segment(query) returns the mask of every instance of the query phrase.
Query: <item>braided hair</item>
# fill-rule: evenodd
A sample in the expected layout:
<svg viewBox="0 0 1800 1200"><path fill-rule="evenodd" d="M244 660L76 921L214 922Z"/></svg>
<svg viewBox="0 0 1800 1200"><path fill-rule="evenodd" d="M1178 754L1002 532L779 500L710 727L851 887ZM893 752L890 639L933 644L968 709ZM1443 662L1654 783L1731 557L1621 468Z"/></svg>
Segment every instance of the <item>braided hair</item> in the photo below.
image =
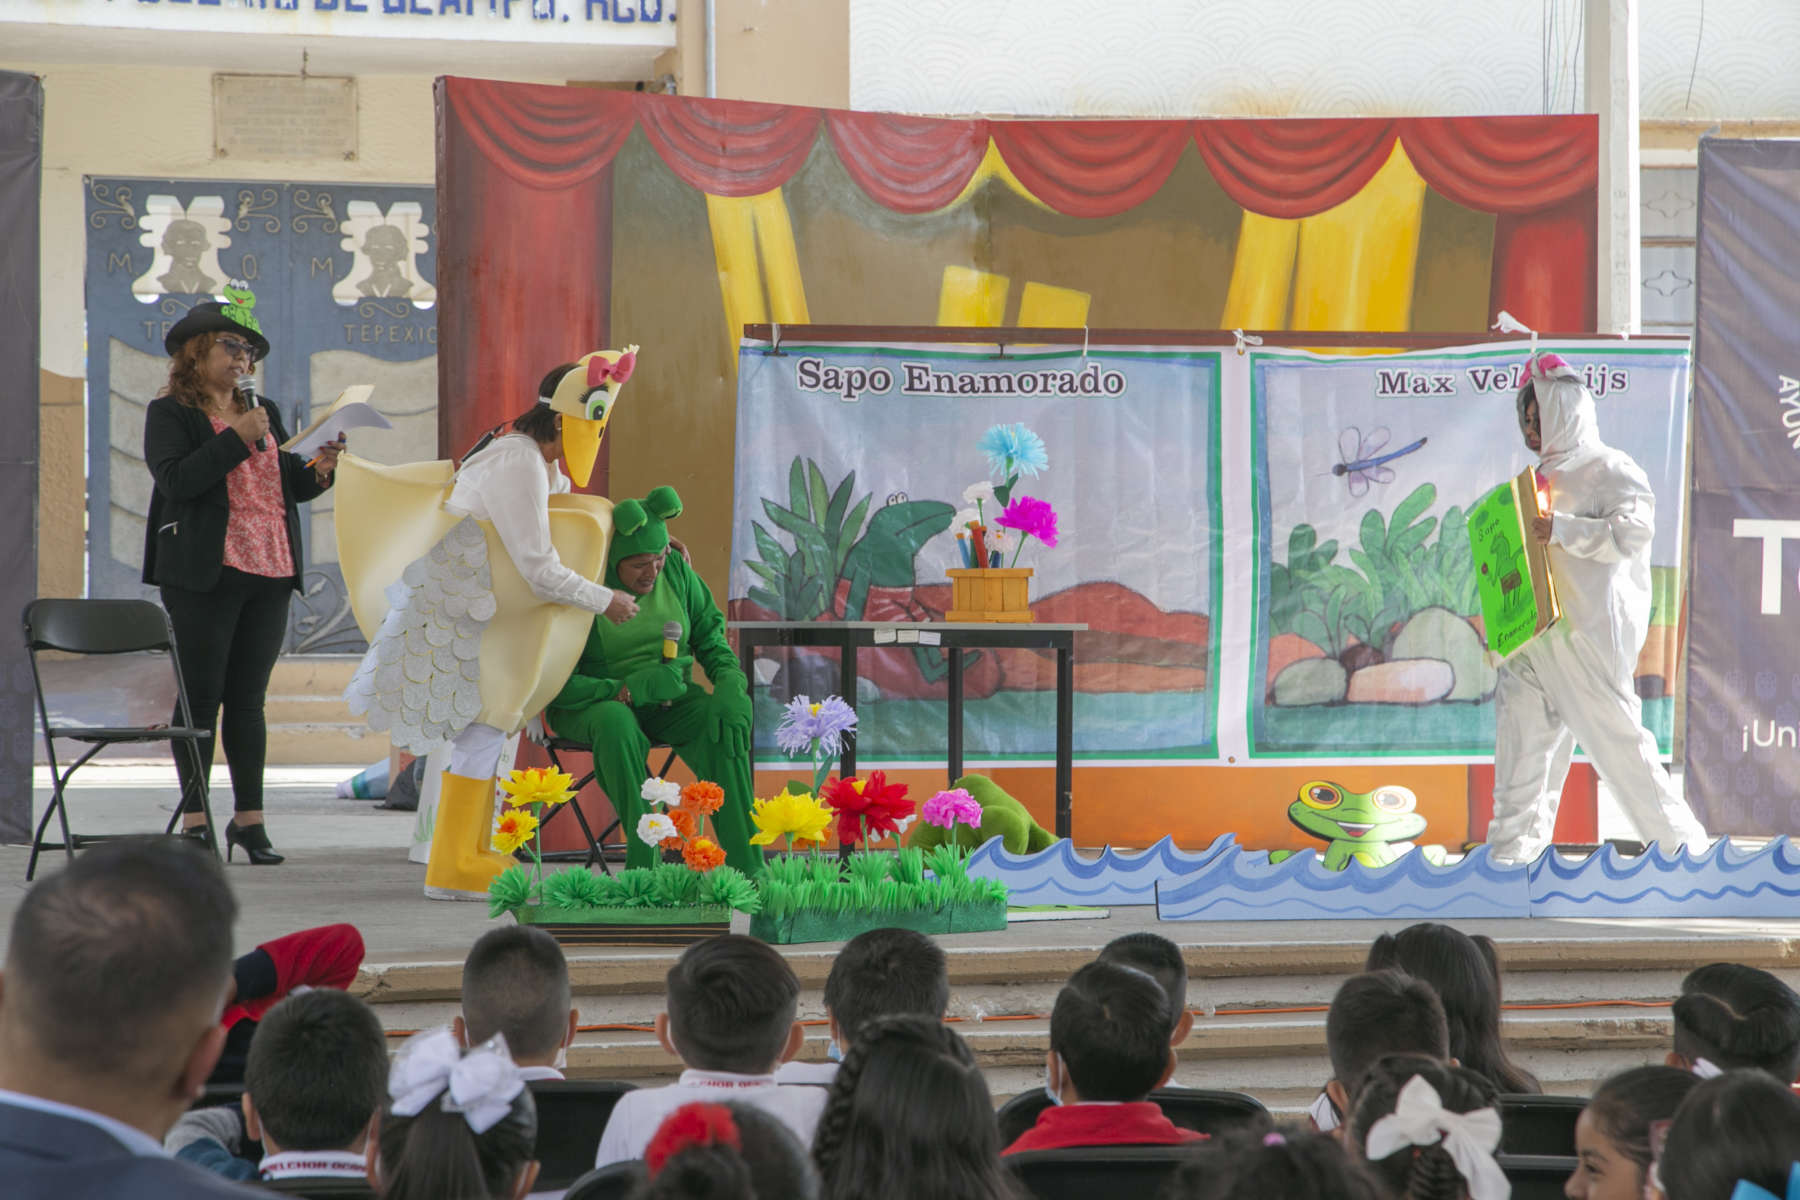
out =
<svg viewBox="0 0 1800 1200"><path fill-rule="evenodd" d="M1675 1054L1691 1063L1703 1057L1723 1070L1750 1068L1770 1074L1785 1084L1792 1083L1800 1069L1800 996L1767 971L1735 963L1715 963L1695 969L1683 980L1682 993L1673 1003Z"/></svg>
<svg viewBox="0 0 1800 1200"><path fill-rule="evenodd" d="M834 1080L814 1135L813 1150L824 1200L911 1200L924 1195L936 1200L1011 1200L1017 1193L998 1159L1000 1147L990 1092L970 1050L960 1037L938 1019L914 1015L890 1015L871 1019L861 1027Z"/></svg>
<svg viewBox="0 0 1800 1200"><path fill-rule="evenodd" d="M1465 1113L1492 1106L1496 1093L1492 1083L1479 1074L1460 1067L1449 1067L1431 1059L1414 1055L1391 1055L1376 1062L1357 1087L1357 1105L1349 1123L1350 1136L1356 1147L1366 1147L1370 1131L1377 1121L1395 1111L1401 1090L1413 1077L1423 1077L1437 1093L1445 1110L1456 1113ZM1467 1184L1446 1148L1436 1145L1405 1147L1369 1165L1387 1184L1392 1194L1405 1200L1467 1200Z"/></svg>

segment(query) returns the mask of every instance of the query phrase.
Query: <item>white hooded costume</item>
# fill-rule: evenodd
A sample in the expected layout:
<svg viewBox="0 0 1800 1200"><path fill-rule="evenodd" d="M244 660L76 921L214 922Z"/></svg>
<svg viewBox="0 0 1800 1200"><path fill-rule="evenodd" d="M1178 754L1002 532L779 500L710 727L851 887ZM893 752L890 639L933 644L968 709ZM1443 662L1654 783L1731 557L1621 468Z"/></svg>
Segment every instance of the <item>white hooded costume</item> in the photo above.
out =
<svg viewBox="0 0 1800 1200"><path fill-rule="evenodd" d="M1684 843L1699 851L1708 838L1662 767L1654 738L1644 726L1632 676L1647 630L1651 606L1650 550L1654 526L1654 498L1646 475L1628 455L1600 441L1592 395L1560 357L1547 354L1533 358L1517 402L1522 433L1527 395L1536 392L1540 427L1540 471L1547 483L1553 517L1548 557L1563 618L1512 656L1498 671L1494 812L1487 839L1493 859L1532 862L1550 845L1564 781L1578 741L1643 838L1671 852Z"/></svg>

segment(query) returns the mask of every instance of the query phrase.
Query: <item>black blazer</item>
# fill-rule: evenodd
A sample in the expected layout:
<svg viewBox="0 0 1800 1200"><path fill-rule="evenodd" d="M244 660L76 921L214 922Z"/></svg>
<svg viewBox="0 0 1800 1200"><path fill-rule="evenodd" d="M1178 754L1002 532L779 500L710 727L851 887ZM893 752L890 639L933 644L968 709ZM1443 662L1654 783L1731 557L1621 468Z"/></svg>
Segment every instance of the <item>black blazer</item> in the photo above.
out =
<svg viewBox="0 0 1800 1200"><path fill-rule="evenodd" d="M136 1156L104 1130L79 1119L44 1113L0 1102L0 1192L9 1200L225 1200L269 1194L246 1185L238 1185L189 1164L164 1157Z"/></svg>
<svg viewBox="0 0 1800 1200"><path fill-rule="evenodd" d="M144 457L154 482L146 531L143 582L208 592L221 576L229 505L226 474L250 456L251 450L233 429L214 434L208 415L167 395L152 400L145 413ZM301 588L301 533L297 503L315 498L326 489L298 454L279 452L289 545L295 566L294 589ZM270 423L270 437L277 445L288 437L276 406L266 405Z"/></svg>

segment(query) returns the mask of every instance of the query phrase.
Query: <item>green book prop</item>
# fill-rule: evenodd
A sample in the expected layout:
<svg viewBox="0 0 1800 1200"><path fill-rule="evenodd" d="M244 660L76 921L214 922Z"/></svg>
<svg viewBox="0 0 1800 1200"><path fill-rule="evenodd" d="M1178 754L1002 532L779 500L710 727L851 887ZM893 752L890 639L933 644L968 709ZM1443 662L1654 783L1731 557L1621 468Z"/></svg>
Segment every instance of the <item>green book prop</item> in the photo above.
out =
<svg viewBox="0 0 1800 1200"><path fill-rule="evenodd" d="M1489 492L1469 511L1468 526L1488 647L1506 658L1561 617L1545 547L1529 535L1527 521L1541 513L1534 468L1526 468L1520 475Z"/></svg>

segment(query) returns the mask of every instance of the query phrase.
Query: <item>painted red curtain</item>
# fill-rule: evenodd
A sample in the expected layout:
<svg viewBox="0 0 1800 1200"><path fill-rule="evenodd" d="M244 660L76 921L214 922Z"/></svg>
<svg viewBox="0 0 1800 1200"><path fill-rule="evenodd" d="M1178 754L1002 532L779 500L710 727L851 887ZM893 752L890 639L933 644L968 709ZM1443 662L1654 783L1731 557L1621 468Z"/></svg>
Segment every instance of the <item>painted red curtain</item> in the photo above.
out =
<svg viewBox="0 0 1800 1200"><path fill-rule="evenodd" d="M933 212L953 202L967 185L986 154L989 122L915 117L893 114L830 110L824 116L835 153L848 174L867 195L891 210L911 214Z"/></svg>
<svg viewBox="0 0 1800 1200"><path fill-rule="evenodd" d="M713 195L733 197L760 195L783 185L802 166L812 146L820 119L820 109L745 102L667 102L670 98L641 95L635 112L649 141L668 168L690 186Z"/></svg>
<svg viewBox="0 0 1800 1200"><path fill-rule="evenodd" d="M987 130L1008 166L1030 193L1060 213L1083 218L1111 217L1143 203L1161 187L1185 149L1190 134L1187 121L989 121Z"/></svg>
<svg viewBox="0 0 1800 1200"><path fill-rule="evenodd" d="M1597 121L1591 115L1487 118L1417 118L1400 122L1402 143L1427 184L1452 201L1496 216L1490 288L1490 315L1504 308L1534 329L1581 332L1593 328L1597 224L1595 189L1598 180Z"/></svg>
<svg viewBox="0 0 1800 1200"><path fill-rule="evenodd" d="M1196 147L1216 180L1231 199L1247 210L1275 218L1298 219L1318 214L1355 196L1388 159L1397 133L1392 122L1383 120L1271 119L1267 120L1198 120L1191 126Z"/></svg>
<svg viewBox="0 0 1800 1200"><path fill-rule="evenodd" d="M612 210L611 163L633 125L630 93L449 78L438 80L439 309L439 454L459 457L486 429L521 413L535 402L538 382L548 369L608 343ZM604 495L608 476L605 443L587 490Z"/></svg>

